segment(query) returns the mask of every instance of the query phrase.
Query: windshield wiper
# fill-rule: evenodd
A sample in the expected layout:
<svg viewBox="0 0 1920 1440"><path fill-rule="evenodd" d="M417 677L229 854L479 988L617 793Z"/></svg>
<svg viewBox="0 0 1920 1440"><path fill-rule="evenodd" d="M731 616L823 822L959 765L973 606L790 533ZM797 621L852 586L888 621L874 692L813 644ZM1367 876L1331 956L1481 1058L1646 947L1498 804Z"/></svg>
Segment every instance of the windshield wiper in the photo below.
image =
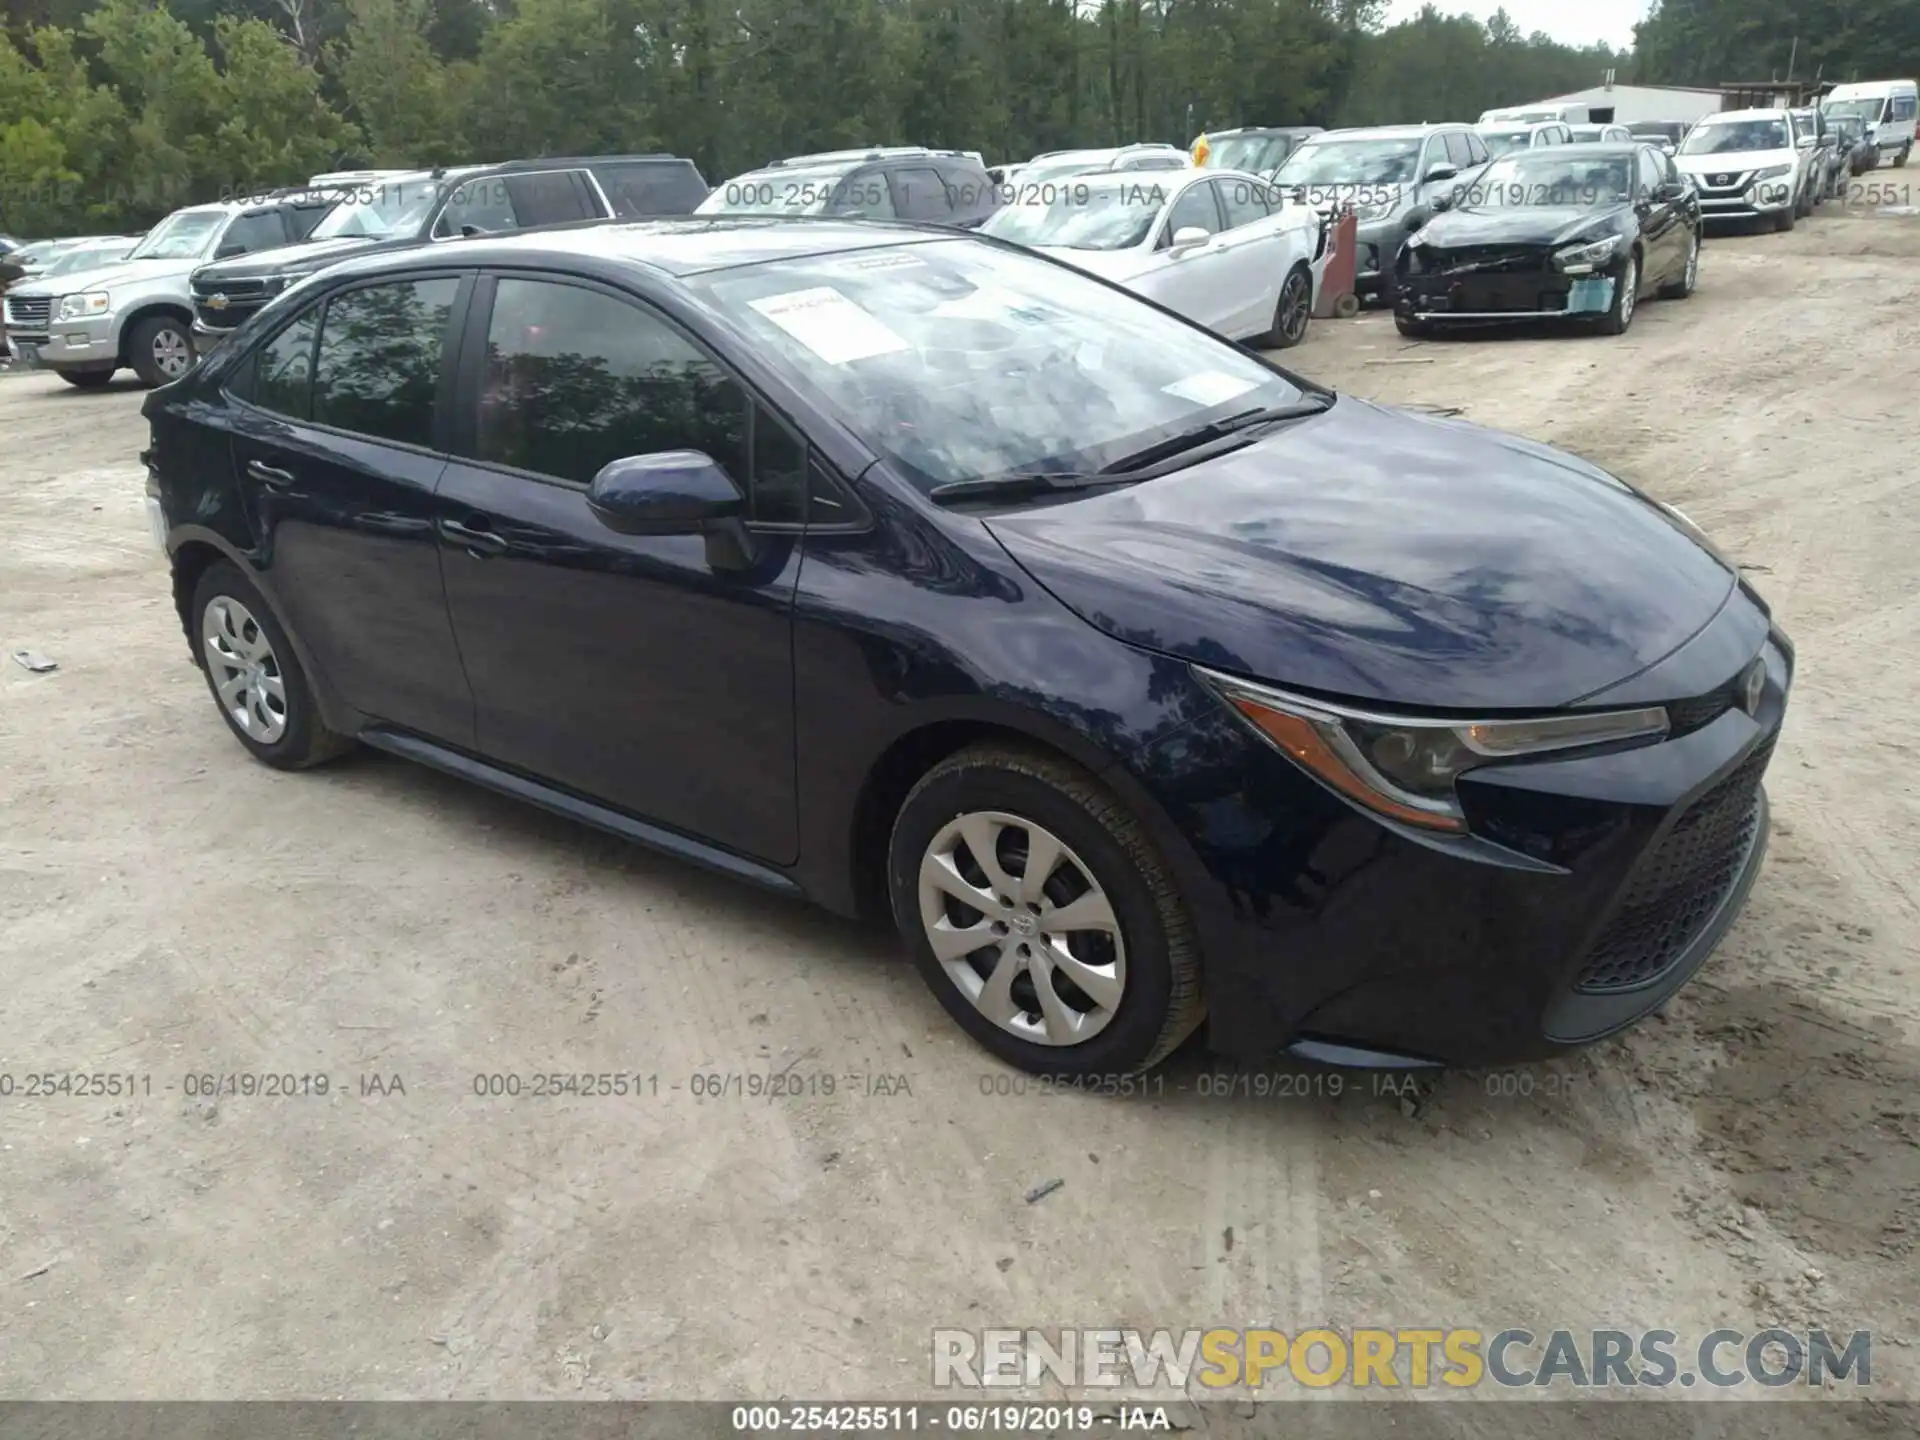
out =
<svg viewBox="0 0 1920 1440"><path fill-rule="evenodd" d="M1095 473L1073 472L1018 471L1005 474L943 483L927 493L936 502L960 499L984 497L1013 499L1128 484L1147 477L1108 471Z"/></svg>
<svg viewBox="0 0 1920 1440"><path fill-rule="evenodd" d="M1306 399L1286 405L1248 410L1180 433L1117 460L1099 472L1102 476L1135 471L1254 427L1304 418L1324 412L1334 403L1332 392L1310 392Z"/></svg>

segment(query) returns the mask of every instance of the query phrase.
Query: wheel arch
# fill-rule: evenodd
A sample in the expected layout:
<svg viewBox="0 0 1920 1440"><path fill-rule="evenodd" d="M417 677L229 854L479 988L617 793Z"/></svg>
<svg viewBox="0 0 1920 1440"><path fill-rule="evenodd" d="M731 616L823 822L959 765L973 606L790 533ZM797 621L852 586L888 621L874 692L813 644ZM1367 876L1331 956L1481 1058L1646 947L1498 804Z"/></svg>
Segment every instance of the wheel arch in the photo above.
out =
<svg viewBox="0 0 1920 1440"><path fill-rule="evenodd" d="M191 308L183 302L162 298L140 303L124 317L120 325L117 352L119 363L124 366L131 365L129 346L132 334L140 324L157 316L163 316L179 321L187 331L191 343L193 317Z"/></svg>

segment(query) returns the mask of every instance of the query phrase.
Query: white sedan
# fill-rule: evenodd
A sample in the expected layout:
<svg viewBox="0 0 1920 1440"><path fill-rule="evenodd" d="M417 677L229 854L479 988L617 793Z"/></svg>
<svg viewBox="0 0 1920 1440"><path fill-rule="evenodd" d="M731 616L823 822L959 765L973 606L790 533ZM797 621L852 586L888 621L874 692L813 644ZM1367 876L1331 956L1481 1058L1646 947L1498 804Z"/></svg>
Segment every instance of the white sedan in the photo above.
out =
<svg viewBox="0 0 1920 1440"><path fill-rule="evenodd" d="M1321 217L1309 206L1289 204L1261 177L1233 170L1191 169L1175 172L1078 174L1034 186L985 221L981 232L1030 247L1125 287L1231 339L1252 339L1272 347L1297 346L1307 333L1322 256Z"/></svg>

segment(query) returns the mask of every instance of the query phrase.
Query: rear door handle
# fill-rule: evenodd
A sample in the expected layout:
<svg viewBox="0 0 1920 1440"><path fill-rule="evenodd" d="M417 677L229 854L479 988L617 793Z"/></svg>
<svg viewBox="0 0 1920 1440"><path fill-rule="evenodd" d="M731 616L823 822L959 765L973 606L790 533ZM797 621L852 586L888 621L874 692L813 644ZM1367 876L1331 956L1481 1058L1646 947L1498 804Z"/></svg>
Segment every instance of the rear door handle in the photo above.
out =
<svg viewBox="0 0 1920 1440"><path fill-rule="evenodd" d="M438 527L443 536L464 547L468 553L476 558L485 558L503 554L510 548L503 538L489 530L470 526L451 520L443 519L438 522Z"/></svg>
<svg viewBox="0 0 1920 1440"><path fill-rule="evenodd" d="M246 468L248 474L271 487L282 488L291 486L296 479L290 471L269 465L257 459L248 461Z"/></svg>

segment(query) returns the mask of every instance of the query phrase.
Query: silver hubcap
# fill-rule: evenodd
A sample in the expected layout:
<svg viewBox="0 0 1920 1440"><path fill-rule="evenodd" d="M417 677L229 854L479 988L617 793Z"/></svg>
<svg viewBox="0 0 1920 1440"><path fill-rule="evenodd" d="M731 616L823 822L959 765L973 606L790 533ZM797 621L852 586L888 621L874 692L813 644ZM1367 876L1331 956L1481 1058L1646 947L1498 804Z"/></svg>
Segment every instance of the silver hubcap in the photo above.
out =
<svg viewBox="0 0 1920 1440"><path fill-rule="evenodd" d="M1619 309L1620 322L1624 326L1630 321L1636 301L1637 283L1637 266L1634 260L1629 257L1624 268L1621 279L1621 295Z"/></svg>
<svg viewBox="0 0 1920 1440"><path fill-rule="evenodd" d="M1057 836L1031 821L1002 812L973 812L957 817L932 838L919 869L920 916L932 950L954 985L988 1020L1019 1039L1048 1046L1071 1046L1090 1039L1108 1026L1120 1006L1126 983L1125 951L1114 907L1085 864Z"/></svg>
<svg viewBox="0 0 1920 1440"><path fill-rule="evenodd" d="M230 597L219 596L207 606L203 620L203 649L220 703L232 723L247 736L263 744L272 744L284 734L288 718L284 681L275 653L254 616L242 603Z"/></svg>
<svg viewBox="0 0 1920 1440"><path fill-rule="evenodd" d="M152 353L155 364L167 376L177 376L184 373L190 365L192 357L191 348L186 338L179 332L171 328L162 328L155 334L152 344Z"/></svg>

